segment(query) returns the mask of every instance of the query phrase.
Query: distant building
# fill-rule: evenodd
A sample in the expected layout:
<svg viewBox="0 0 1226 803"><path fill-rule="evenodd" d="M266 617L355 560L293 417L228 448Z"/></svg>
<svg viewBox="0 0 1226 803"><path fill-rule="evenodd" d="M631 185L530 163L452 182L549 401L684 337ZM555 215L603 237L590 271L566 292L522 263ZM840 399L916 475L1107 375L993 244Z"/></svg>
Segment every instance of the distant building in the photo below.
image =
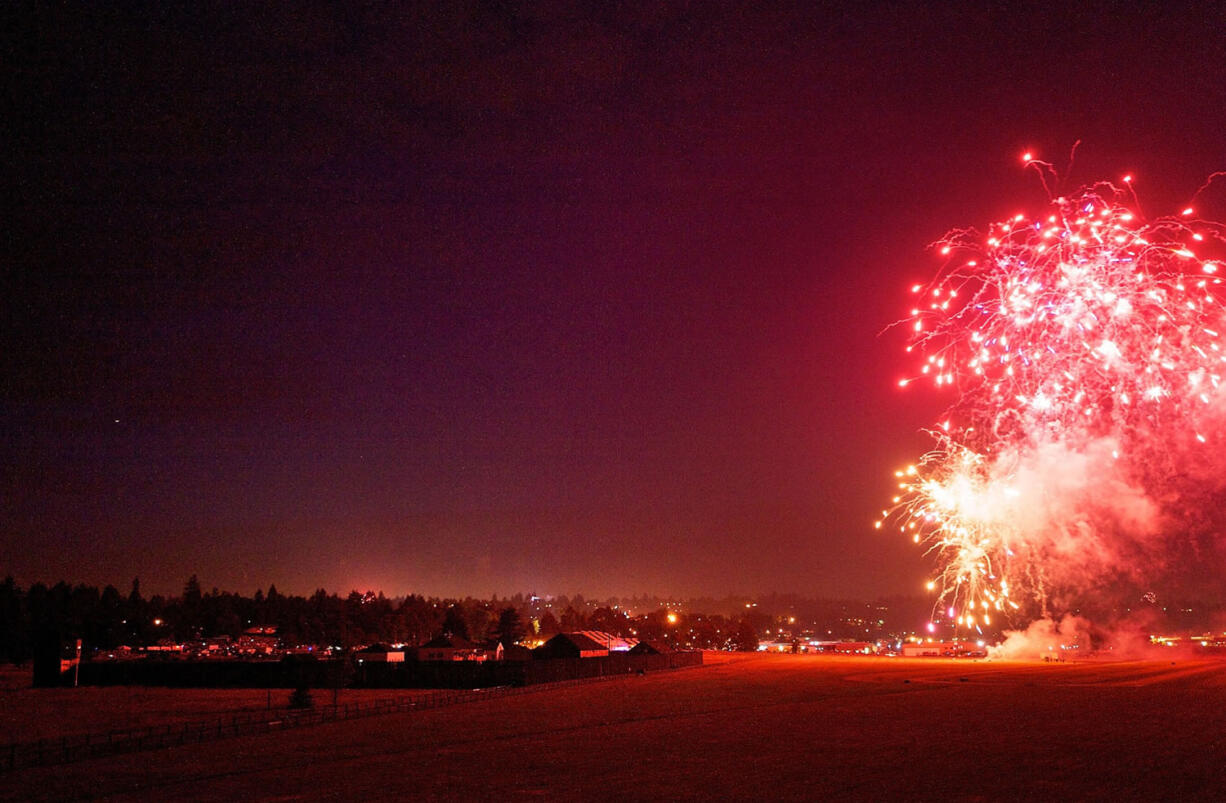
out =
<svg viewBox="0 0 1226 803"><path fill-rule="evenodd" d="M526 661L531 659L532 655L532 649L519 645L512 645L504 649L501 660L512 661Z"/></svg>
<svg viewBox="0 0 1226 803"><path fill-rule="evenodd" d="M276 626L255 626L246 629L239 637L235 644L238 653L242 655L272 655L280 646L280 639L277 634Z"/></svg>
<svg viewBox="0 0 1226 803"><path fill-rule="evenodd" d="M418 661L484 661L491 657L484 648L465 639L453 636L441 635L420 646L417 650Z"/></svg>
<svg viewBox="0 0 1226 803"><path fill-rule="evenodd" d="M629 650L630 654L668 654L674 652L672 648L663 642L642 640Z"/></svg>
<svg viewBox="0 0 1226 803"><path fill-rule="evenodd" d="M205 639L203 643L203 652L210 653L223 653L228 651L232 645L232 638L228 635L219 635Z"/></svg>
<svg viewBox="0 0 1226 803"><path fill-rule="evenodd" d="M162 653L167 654L171 653L180 654L183 652L183 645L168 638L159 639L156 644L146 646L142 649L148 653Z"/></svg>
<svg viewBox="0 0 1226 803"><path fill-rule="evenodd" d="M505 645L500 641L496 640L486 643L485 647L488 660L505 661L526 661L531 659L532 652L530 648L516 644Z"/></svg>
<svg viewBox="0 0 1226 803"><path fill-rule="evenodd" d="M629 639L618 636L602 631L597 631L585 630L583 631L575 631L577 634L582 635L604 646L610 652L628 652L638 643L638 639Z"/></svg>
<svg viewBox="0 0 1226 803"><path fill-rule="evenodd" d="M875 654L877 651L876 645L871 642L857 641L842 641L834 644L832 651L836 653L849 654Z"/></svg>
<svg viewBox="0 0 1226 803"><path fill-rule="evenodd" d="M533 658L577 658L600 657L609 655L608 647L582 633L562 633L550 639L544 644L533 651Z"/></svg>
<svg viewBox="0 0 1226 803"><path fill-rule="evenodd" d="M903 643L901 656L906 657L978 657L983 655L983 651L961 642L922 642L918 643Z"/></svg>
<svg viewBox="0 0 1226 803"><path fill-rule="evenodd" d="M942 649L943 645L939 643L903 643L901 653L903 657L940 657L942 653Z"/></svg>
<svg viewBox="0 0 1226 803"><path fill-rule="evenodd" d="M405 659L404 649L395 649L385 644L376 643L356 652L354 657L360 662L383 663L403 663Z"/></svg>

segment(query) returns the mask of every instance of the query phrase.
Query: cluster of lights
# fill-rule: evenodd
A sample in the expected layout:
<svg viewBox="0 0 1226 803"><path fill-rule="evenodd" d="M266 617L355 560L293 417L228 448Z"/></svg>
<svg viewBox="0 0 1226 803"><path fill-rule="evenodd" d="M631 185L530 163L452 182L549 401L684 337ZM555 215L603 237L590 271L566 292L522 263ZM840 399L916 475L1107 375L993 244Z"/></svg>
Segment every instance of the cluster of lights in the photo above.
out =
<svg viewBox="0 0 1226 803"><path fill-rule="evenodd" d="M1167 470L1163 455L1174 440L1203 445L1212 433L1206 413L1217 400L1226 371L1221 263L1200 253L1223 243L1221 226L1194 221L1192 209L1147 224L1123 204L1128 192L1104 183L1070 197L1054 198L1047 213L1033 218L1020 214L990 227L984 234L958 229L935 246L946 264L931 283L913 285L907 352L920 357L915 374L898 382L903 387L924 380L955 397L932 433L936 446L918 462L897 472L898 494L875 526L893 525L936 556L940 570L929 588L938 594L937 608L953 623L978 631L1000 613L1018 609L1021 595L1041 598L1046 556L1002 512L1026 503L1011 480L1008 458L1056 441L1074 452L1101 438L1114 444L1111 456L1138 483L1153 484Z"/></svg>

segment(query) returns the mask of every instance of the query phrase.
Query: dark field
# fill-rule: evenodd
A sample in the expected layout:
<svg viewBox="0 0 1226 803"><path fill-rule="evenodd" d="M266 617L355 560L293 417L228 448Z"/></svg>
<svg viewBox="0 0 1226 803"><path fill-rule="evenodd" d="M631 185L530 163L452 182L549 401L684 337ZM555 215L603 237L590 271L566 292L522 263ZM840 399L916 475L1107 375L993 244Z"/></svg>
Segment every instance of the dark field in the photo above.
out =
<svg viewBox="0 0 1226 803"><path fill-rule="evenodd" d="M1226 792L1226 663L1205 660L1051 664L904 659L709 654L707 667L635 677L441 709L390 715L0 775L0 792L11 798L111 797L148 799L455 798L673 799L677 798L1043 800L1090 799L1221 799ZM88 706L93 690L82 690L75 707Z"/></svg>
<svg viewBox="0 0 1226 803"><path fill-rule="evenodd" d="M0 750L11 741L24 742L174 724L217 720L231 715L252 714L269 711L284 712L288 706L291 689L208 689L129 686L31 689L31 671L0 673ZM428 695L430 690L340 689L336 696L337 704L368 703L372 701ZM312 692L317 705L330 705L334 699L332 690L317 689ZM0 774L0 790L6 776Z"/></svg>

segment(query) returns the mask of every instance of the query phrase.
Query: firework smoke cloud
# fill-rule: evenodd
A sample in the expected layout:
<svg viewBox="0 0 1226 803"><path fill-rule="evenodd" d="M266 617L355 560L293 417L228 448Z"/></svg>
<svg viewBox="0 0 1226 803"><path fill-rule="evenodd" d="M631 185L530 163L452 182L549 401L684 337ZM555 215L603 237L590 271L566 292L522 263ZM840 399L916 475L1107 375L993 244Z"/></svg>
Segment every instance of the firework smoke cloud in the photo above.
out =
<svg viewBox="0 0 1226 803"><path fill-rule="evenodd" d="M898 495L876 526L894 525L935 557L939 571L931 584L941 616L972 632L1054 612L1062 602L1103 584L1125 581L1141 584L1215 538L1218 524L1205 514L1205 501L1222 488L1226 359L1226 319L1223 304L1222 226L1197 220L1193 209L1148 223L1140 218L1128 178L1121 187L1105 182L1050 201L1050 207L1035 217L1019 214L982 232L956 229L934 247L945 263L933 281L911 287L914 304L906 321L916 371L899 385L927 381L954 399L932 431L933 449L898 474ZM1026 159L1045 176L1051 165Z"/></svg>

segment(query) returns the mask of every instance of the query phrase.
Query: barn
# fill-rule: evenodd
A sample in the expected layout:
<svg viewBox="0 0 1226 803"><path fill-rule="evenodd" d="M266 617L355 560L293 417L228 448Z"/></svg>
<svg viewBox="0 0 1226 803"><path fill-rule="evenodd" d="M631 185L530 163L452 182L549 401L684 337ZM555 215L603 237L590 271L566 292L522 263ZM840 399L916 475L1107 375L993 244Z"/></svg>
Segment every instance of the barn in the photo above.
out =
<svg viewBox="0 0 1226 803"><path fill-rule="evenodd" d="M609 655L609 651L606 646L581 633L562 633L555 636L533 651L533 658L577 658L600 657Z"/></svg>

